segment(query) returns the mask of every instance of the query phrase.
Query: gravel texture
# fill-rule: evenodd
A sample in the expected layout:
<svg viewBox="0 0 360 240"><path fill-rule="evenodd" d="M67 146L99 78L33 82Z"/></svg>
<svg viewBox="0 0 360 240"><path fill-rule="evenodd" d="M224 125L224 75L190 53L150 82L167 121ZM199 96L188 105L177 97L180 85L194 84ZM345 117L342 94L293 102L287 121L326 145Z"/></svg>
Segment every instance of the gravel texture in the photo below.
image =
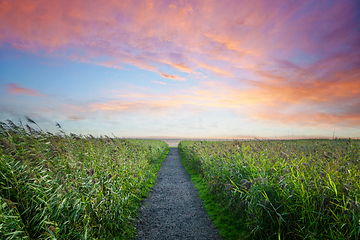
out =
<svg viewBox="0 0 360 240"><path fill-rule="evenodd" d="M140 209L140 219L137 224L138 233L135 240L146 239L152 240L155 239L194 239L198 240L203 239L221 239L204 209L201 201L198 196L198 191L195 189L190 177L182 164L178 148L170 148L170 151L163 162L155 184L153 188L150 192L149 197L144 200Z"/></svg>

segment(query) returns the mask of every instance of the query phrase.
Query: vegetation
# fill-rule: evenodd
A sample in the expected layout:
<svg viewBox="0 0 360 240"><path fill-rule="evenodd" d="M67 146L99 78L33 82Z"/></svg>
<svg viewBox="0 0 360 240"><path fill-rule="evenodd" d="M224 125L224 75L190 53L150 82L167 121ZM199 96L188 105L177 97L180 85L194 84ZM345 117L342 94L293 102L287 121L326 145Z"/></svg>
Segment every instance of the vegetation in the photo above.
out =
<svg viewBox="0 0 360 240"><path fill-rule="evenodd" d="M222 235L230 239L360 239L360 141L349 139L319 140L255 141L227 141L217 142L195 141L182 141L179 145L183 162L200 192L200 197L204 199L205 207Z"/></svg>
<svg viewBox="0 0 360 240"><path fill-rule="evenodd" d="M128 239L134 236L135 230L134 226L140 201L146 194L155 181L157 172L168 150L168 144L158 140L130 140L105 137L95 138L91 135L85 136L72 134L66 135L59 125L60 134L52 134L41 130L33 120L27 119L32 124L36 124L33 128L28 125L23 126L21 122L17 125L10 121L6 123L0 123L0 239Z"/></svg>

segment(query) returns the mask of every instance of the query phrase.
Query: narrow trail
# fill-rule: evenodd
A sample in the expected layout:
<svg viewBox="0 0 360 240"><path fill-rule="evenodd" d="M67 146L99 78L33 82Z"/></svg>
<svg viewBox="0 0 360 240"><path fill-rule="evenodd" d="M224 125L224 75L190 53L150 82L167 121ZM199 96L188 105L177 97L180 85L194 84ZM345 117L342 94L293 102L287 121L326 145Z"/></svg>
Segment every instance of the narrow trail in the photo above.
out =
<svg viewBox="0 0 360 240"><path fill-rule="evenodd" d="M213 226L208 215L206 213L201 201L198 196L198 192L194 186L189 175L182 164L178 148L170 148L170 151L163 162L157 178L156 182L147 199L145 199L140 210L140 219L137 225L138 233L135 240L150 239L148 240L159 239L194 239L198 240L203 239L221 239L218 234L217 230Z"/></svg>

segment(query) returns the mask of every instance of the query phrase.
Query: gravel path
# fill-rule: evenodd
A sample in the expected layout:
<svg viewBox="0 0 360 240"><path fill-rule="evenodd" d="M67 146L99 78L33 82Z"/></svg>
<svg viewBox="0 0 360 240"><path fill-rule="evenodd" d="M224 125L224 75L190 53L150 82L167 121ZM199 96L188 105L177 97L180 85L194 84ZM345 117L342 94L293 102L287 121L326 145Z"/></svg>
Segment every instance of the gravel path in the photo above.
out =
<svg viewBox="0 0 360 240"><path fill-rule="evenodd" d="M138 232L136 240L145 239L153 240L154 239L194 239L198 240L203 239L223 239L218 236L218 232L213 226L203 207L202 203L198 196L198 191L195 189L190 177L181 162L180 155L178 148L170 148L170 151L163 162L154 187L150 192L149 197L145 199L140 210L140 219L137 225Z"/></svg>

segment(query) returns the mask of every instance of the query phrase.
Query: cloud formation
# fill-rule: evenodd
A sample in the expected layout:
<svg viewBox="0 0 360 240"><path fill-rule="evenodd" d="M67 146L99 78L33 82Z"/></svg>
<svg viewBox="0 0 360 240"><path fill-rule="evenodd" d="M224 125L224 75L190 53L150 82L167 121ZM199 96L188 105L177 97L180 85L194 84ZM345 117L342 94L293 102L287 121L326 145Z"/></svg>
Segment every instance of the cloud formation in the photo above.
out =
<svg viewBox="0 0 360 240"><path fill-rule="evenodd" d="M215 108L228 109L255 119L284 123L315 124L325 123L359 126L360 72L360 54L359 5L356 0L294 1L281 0L237 1L226 0L222 1L211 0L167 1L158 0L122 1L54 1L50 4L45 0L2 0L0 4L0 44L9 44L14 48L41 54L61 57L77 62L89 63L122 70L129 64L154 73L168 80L178 80L180 84L192 82L192 86L167 93L142 94L134 91L129 96L81 105L72 104L83 113L102 111L115 113L137 111L148 113L159 112L174 108L187 108L199 111ZM10 84L8 90L10 94L42 95L37 92L15 84ZM152 80L152 82L168 86L165 82Z"/></svg>
<svg viewBox="0 0 360 240"><path fill-rule="evenodd" d="M167 74L162 72L161 73L160 75L164 78L171 79L171 80L175 80L184 81L185 79L181 77L171 74Z"/></svg>
<svg viewBox="0 0 360 240"><path fill-rule="evenodd" d="M157 0L136 2L132 1L109 1L105 4L101 1L57 1L50 4L43 0L31 1L5 1L0 2L0 41L10 43L13 47L26 49L33 51L44 49L49 52L61 51L74 59L114 67L124 63L134 64L140 68L161 72L166 65L174 67L177 71L194 72L196 68L209 69L222 75L234 71L234 67L243 67L254 64L268 64L272 57L295 60L300 57L298 53L321 56L353 47L359 39L353 31L356 30L356 2L351 0L318 2L310 1L292 2L279 0L270 4L266 0L253 2L249 1L238 2L228 1L163 1ZM111 61L100 62L95 59L103 55L111 57ZM70 48L79 50L74 52L63 51Z"/></svg>
<svg viewBox="0 0 360 240"><path fill-rule="evenodd" d="M43 96L43 94L41 94L34 90L27 88L24 87L19 85L20 84L11 83L6 85L7 89L7 92L10 94L20 94L32 96Z"/></svg>
<svg viewBox="0 0 360 240"><path fill-rule="evenodd" d="M224 82L216 81L203 81L197 86L185 91L180 90L163 94L145 94L133 93L119 94L118 99L102 102L97 102L80 106L69 106L85 113L101 111L116 114L131 112L140 112L144 114L151 115L156 114L165 115L172 111L176 111L181 112L182 108L196 113L217 109L227 109L238 113L241 115L264 121L285 124L294 124L310 126L321 125L360 126L360 86L359 77L360 69L358 69L351 74L347 73L347 78L338 78L342 81L335 81L341 73L337 73L332 83L324 83L319 80L308 83L298 83L284 82L280 85L269 82L266 84L253 83L251 88L241 89L241 82L236 85L225 85Z"/></svg>
<svg viewBox="0 0 360 240"><path fill-rule="evenodd" d="M157 81L153 80L152 82L164 85L166 85L166 83L164 82Z"/></svg>

